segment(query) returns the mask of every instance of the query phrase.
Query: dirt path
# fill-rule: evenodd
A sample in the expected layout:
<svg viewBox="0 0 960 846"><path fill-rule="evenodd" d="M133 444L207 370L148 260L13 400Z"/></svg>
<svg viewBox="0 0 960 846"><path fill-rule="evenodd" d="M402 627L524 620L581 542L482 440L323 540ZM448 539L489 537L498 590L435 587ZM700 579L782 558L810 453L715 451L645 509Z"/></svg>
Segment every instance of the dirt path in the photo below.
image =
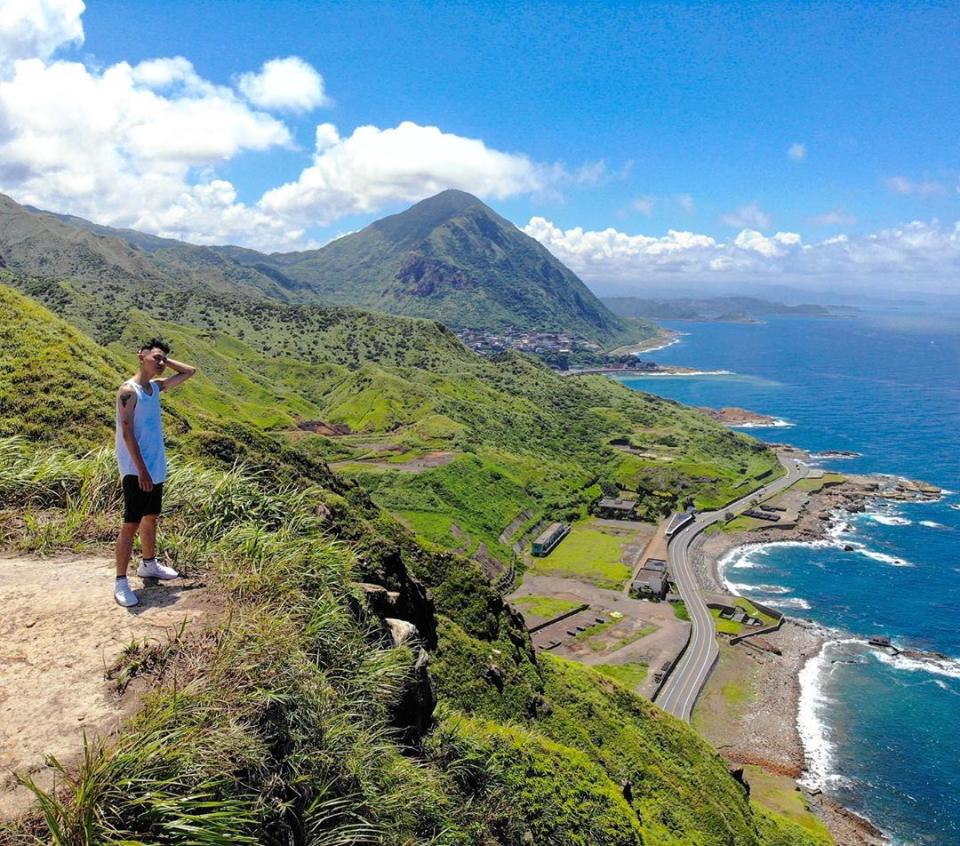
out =
<svg viewBox="0 0 960 846"><path fill-rule="evenodd" d="M67 763L81 751L83 733L103 735L115 730L122 718L136 710L137 696L131 692L121 698L104 674L131 640L163 643L186 618L190 630L217 618L217 603L201 583L187 579L148 585L138 577L131 577L131 585L141 598L141 605L132 609L119 608L112 599L114 562L104 557L87 555L43 559L0 556L0 818L16 815L31 805L32 795L15 781L13 772L31 774L41 786L50 786L51 773L43 764L47 754Z"/></svg>

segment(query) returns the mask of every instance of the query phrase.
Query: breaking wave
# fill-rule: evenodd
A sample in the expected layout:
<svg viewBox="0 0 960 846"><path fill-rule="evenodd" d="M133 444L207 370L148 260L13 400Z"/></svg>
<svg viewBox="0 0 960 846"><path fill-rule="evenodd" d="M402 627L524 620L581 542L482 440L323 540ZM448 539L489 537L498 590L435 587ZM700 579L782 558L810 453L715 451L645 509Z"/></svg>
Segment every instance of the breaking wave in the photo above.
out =
<svg viewBox="0 0 960 846"><path fill-rule="evenodd" d="M882 651L877 651L873 654L881 662L900 670L916 672L925 672L955 679L960 679L960 661L955 659L932 656L924 657L910 657L902 655L892 655Z"/></svg>

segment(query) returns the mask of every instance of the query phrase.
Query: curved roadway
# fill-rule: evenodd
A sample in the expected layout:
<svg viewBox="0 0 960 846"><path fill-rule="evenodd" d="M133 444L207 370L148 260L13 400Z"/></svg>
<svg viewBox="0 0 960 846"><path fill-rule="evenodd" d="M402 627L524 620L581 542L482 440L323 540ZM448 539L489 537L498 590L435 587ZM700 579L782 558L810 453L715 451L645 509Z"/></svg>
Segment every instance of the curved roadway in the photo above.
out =
<svg viewBox="0 0 960 846"><path fill-rule="evenodd" d="M694 520L669 539L668 554L671 576L689 612L692 624L692 632L685 651L656 698L657 705L688 722L696 700L711 671L718 654L718 646L715 637L713 619L701 594L690 558L690 550L694 540L709 525L722 519L727 511L743 509L751 500L772 495L791 485L806 474L806 467L797 460L780 455L780 460L788 473L770 484L752 492L720 509L697 514Z"/></svg>

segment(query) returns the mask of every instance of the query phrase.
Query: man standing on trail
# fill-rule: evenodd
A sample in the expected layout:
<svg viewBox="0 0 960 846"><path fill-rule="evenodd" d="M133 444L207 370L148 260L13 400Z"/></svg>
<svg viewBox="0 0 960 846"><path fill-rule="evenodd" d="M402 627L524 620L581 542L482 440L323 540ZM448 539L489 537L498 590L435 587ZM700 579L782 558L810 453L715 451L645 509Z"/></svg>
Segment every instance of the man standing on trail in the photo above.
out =
<svg viewBox="0 0 960 846"><path fill-rule="evenodd" d="M177 570L156 561L156 538L157 520L161 510L163 485L167 475L166 457L160 410L160 393L181 384L196 372L194 368L168 358L169 344L158 338L153 338L142 345L138 351L139 367L137 374L122 384L116 397L116 453L122 484L124 504L123 523L118 536L116 550L116 577L114 597L119 606L128 607L139 605L139 599L128 583L127 572L134 539L139 529L143 558L136 572L139 577L169 579L178 577ZM176 374L163 379L158 378L168 366Z"/></svg>

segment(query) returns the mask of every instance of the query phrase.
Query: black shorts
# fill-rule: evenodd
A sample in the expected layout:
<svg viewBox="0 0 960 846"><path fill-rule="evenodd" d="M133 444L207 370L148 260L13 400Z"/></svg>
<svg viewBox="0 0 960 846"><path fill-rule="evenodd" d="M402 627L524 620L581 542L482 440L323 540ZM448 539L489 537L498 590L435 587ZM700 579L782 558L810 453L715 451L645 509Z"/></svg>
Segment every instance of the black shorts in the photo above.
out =
<svg viewBox="0 0 960 846"><path fill-rule="evenodd" d="M159 515L162 507L162 497L163 483L155 483L151 491L147 492L140 489L138 475L125 475L122 479L122 485L124 502L123 523L139 523L144 515Z"/></svg>

